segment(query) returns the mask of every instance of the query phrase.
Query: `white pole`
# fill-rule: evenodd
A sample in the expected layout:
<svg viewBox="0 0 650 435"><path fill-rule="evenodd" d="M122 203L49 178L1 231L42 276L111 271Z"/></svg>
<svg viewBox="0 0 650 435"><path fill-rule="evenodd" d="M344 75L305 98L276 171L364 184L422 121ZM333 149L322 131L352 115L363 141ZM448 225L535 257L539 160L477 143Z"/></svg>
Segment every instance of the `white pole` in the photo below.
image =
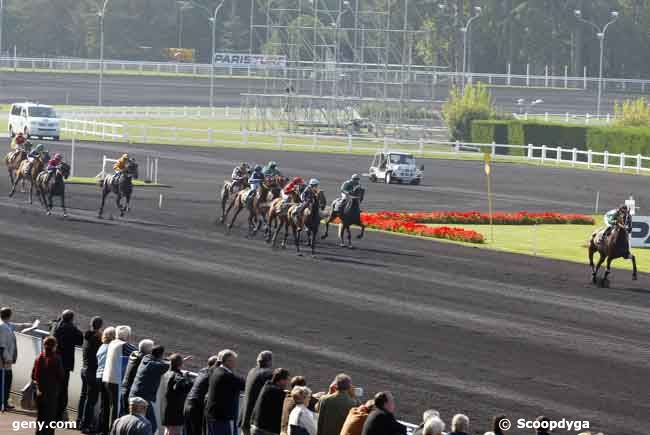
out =
<svg viewBox="0 0 650 435"><path fill-rule="evenodd" d="M595 210L595 214L598 214L599 212L599 207L600 195L600 191L597 191L596 196Z"/></svg>
<svg viewBox="0 0 650 435"><path fill-rule="evenodd" d="M159 203L158 205L159 209L162 209L163 199L163 194L160 194L159 197Z"/></svg>
<svg viewBox="0 0 650 435"><path fill-rule="evenodd" d="M71 146L71 176L74 176L75 160L75 139L74 134L72 139Z"/></svg>

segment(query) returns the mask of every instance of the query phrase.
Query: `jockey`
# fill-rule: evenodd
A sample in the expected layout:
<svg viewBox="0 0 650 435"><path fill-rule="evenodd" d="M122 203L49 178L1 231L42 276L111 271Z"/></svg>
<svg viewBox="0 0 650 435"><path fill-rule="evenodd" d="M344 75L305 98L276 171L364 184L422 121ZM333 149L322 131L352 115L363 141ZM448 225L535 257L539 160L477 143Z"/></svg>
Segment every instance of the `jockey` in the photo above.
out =
<svg viewBox="0 0 650 435"><path fill-rule="evenodd" d="M129 153L125 153L114 163L113 168L115 172L114 183L118 184L121 176L126 168L126 165L130 158L128 154Z"/></svg>
<svg viewBox="0 0 650 435"><path fill-rule="evenodd" d="M44 147L42 144L38 144L28 155L28 162L33 163L36 159L40 158L43 154L45 152Z"/></svg>
<svg viewBox="0 0 650 435"><path fill-rule="evenodd" d="M19 150L23 150L26 139L23 134L22 132L19 132L14 138L11 143L11 149L18 151Z"/></svg>
<svg viewBox="0 0 650 435"><path fill-rule="evenodd" d="M248 164L243 161L239 166L235 167L231 175L232 185L233 188L237 187L239 191L244 186L248 179L249 175L250 168Z"/></svg>
<svg viewBox="0 0 650 435"><path fill-rule="evenodd" d="M263 173L265 177L271 177L282 176L281 172L277 169L278 164L274 161L270 161L263 169Z"/></svg>
<svg viewBox="0 0 650 435"><path fill-rule="evenodd" d="M607 212L604 216L604 220L607 227L603 233L600 242L604 242L611 233L614 228L622 218L624 219L628 214L629 210L627 205L623 204L617 209L613 209Z"/></svg>
<svg viewBox="0 0 650 435"><path fill-rule="evenodd" d="M248 183L250 187L249 193L246 199L246 203L254 196L264 181L265 178L263 173L263 169L261 165L256 165L253 170L253 172L248 180Z"/></svg>
<svg viewBox="0 0 650 435"><path fill-rule="evenodd" d="M362 177L358 174L354 174L351 178L343 183L340 188L341 192L341 196L337 204L336 211L342 209L347 200L349 196L353 196L356 190L361 187L360 182Z"/></svg>
<svg viewBox="0 0 650 435"><path fill-rule="evenodd" d="M311 206L313 202L317 200L318 191L320 183L318 179L312 178L309 182L307 186L303 191L300 196L301 204L297 207L295 215L296 219L299 219L303 212L305 208Z"/></svg>
<svg viewBox="0 0 650 435"><path fill-rule="evenodd" d="M61 154L56 153L53 158L49 160L47 168L48 177L47 180L48 182L54 173L55 173L59 166L62 162L62 158Z"/></svg>
<svg viewBox="0 0 650 435"><path fill-rule="evenodd" d="M291 201L292 197L295 192L299 187L304 185L304 180L300 177L295 177L290 183L285 186L282 192L283 204L287 204Z"/></svg>

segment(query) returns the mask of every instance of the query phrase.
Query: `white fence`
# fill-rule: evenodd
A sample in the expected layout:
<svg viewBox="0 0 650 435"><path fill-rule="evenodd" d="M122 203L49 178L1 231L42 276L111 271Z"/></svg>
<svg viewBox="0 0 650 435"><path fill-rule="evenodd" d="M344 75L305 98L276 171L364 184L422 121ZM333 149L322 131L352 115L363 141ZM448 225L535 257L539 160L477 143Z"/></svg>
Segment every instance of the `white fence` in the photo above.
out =
<svg viewBox="0 0 650 435"><path fill-rule="evenodd" d="M235 131L170 127L155 127L144 125L105 124L92 121L74 120L82 127L69 129L65 123L62 131L70 131L80 135L133 143L160 143L205 146L235 146L247 148L332 152L370 154L380 151L397 150L407 151L421 157L480 158L479 152L490 152L495 160L535 162L539 164L564 165L594 169L613 170L638 174L650 172L650 157L634 154L602 152L565 147L547 146L467 143L430 140L409 140L391 137L370 137L288 133L283 131L261 132L245 130ZM157 163L155 174L157 178Z"/></svg>
<svg viewBox="0 0 650 435"><path fill-rule="evenodd" d="M178 107L156 107L134 106L106 106L104 107L92 106L77 107L58 109L57 111L60 117L70 120L99 119L190 119L194 120L199 119L219 119L223 120L232 119L240 120L241 110L239 107L215 107L211 108L207 107L190 107L186 106Z"/></svg>
<svg viewBox="0 0 650 435"><path fill-rule="evenodd" d="M159 162L159 158L147 156L145 163L145 178L144 178L146 182L153 182L154 184L158 184L159 178L158 179ZM112 173L112 164L116 163L118 160L108 158L105 154L102 159L102 163L101 170L96 176L96 178L101 179Z"/></svg>
<svg viewBox="0 0 650 435"><path fill-rule="evenodd" d="M335 79L335 70L361 73L362 81L370 83L378 80L390 83L403 82L432 84L449 82L460 83L463 73L446 71L441 67L418 65L407 67L403 65L389 65L367 64L320 62L291 62L286 69L274 70L256 67L243 68L219 67L212 68L210 64L198 63L156 62L115 60L104 60L104 71L110 73L191 75L192 76L209 76L213 71L216 75L232 77L253 77L285 80L286 78L312 79L314 67L322 71L332 70L331 80ZM509 65L506 74L485 73L467 73L465 78L467 82L481 82L497 86L533 87L575 89L596 89L599 81L598 77L589 77L585 68L583 76L569 76L567 67L562 75L553 75L547 66L543 74L533 74L527 65L523 74L512 74ZM66 72L81 72L94 73L99 71L100 62L96 59L50 58L41 58L0 56L0 68L19 70ZM604 78L603 82L605 91L612 91L645 93L650 87L650 80L617 78Z"/></svg>
<svg viewBox="0 0 650 435"><path fill-rule="evenodd" d="M615 121L615 117L608 113L599 116L594 114L574 114L567 112L562 114L545 112L545 113L527 113L513 113L513 115L516 119L523 120L538 120L546 122L559 122L579 124L589 125L592 124L610 124Z"/></svg>

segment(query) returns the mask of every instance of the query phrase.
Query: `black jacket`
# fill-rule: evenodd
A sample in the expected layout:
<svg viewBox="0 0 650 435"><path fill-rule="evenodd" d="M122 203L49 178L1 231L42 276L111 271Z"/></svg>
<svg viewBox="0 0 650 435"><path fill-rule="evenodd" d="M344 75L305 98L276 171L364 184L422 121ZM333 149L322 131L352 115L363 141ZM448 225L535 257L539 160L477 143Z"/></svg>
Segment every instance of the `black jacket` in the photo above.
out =
<svg viewBox="0 0 650 435"><path fill-rule="evenodd" d="M240 393L245 389L245 382L243 378L233 373L224 367L218 367L210 374L208 391L205 412L206 419L225 421L235 420L237 417L237 412L239 397Z"/></svg>
<svg viewBox="0 0 650 435"><path fill-rule="evenodd" d="M163 387L161 405L162 414L161 419L163 426L180 426L184 425L184 417L183 413L185 400L188 393L192 387L192 380L186 375L178 371L171 371L163 377Z"/></svg>
<svg viewBox="0 0 650 435"><path fill-rule="evenodd" d="M126 368L124 374L121 387L123 393L122 395L128 398L129 394L137 373L138 368L145 354L139 351L135 351L130 354Z"/></svg>
<svg viewBox="0 0 650 435"><path fill-rule="evenodd" d="M374 409L369 415L363 426L362 435L406 435L406 427L397 421L393 415L387 411L380 409Z"/></svg>
<svg viewBox="0 0 650 435"><path fill-rule="evenodd" d="M246 381L245 393L239 419L239 427L248 430L250 427L252 415L257 399L264 384L272 378L273 370L270 368L265 368L255 367L249 371Z"/></svg>
<svg viewBox="0 0 650 435"><path fill-rule="evenodd" d="M254 408L252 417L251 424L263 430L277 434L281 433L281 420L284 402L287 393L280 387L268 381L264 386L261 391Z"/></svg>
<svg viewBox="0 0 650 435"><path fill-rule="evenodd" d="M62 361L64 370L69 371L74 371L75 355L75 347L84 345L83 334L73 323L60 321L54 328L54 336L57 340L57 349Z"/></svg>
<svg viewBox="0 0 650 435"><path fill-rule="evenodd" d="M186 404L194 406L198 405L203 408L205 403L205 398L208 391L210 374L214 368L206 368L201 369L195 379L191 389L188 394L186 398Z"/></svg>
<svg viewBox="0 0 650 435"><path fill-rule="evenodd" d="M83 367L87 372L87 376L95 376L97 369L98 362L97 361L97 352L101 344L101 339L100 334L96 331L89 330L84 333L83 354Z"/></svg>
<svg viewBox="0 0 650 435"><path fill-rule="evenodd" d="M146 355L142 360L137 370L135 378L130 391L130 397L139 397L150 402L156 400L158 389L163 376L169 369L169 364L161 359L157 359L150 355Z"/></svg>

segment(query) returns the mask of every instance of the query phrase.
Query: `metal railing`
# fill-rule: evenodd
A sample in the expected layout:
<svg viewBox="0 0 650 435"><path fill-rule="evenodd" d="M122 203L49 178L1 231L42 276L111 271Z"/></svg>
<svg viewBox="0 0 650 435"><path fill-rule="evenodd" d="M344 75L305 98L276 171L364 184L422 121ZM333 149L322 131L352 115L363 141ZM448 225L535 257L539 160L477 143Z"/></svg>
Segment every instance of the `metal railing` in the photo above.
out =
<svg viewBox="0 0 650 435"><path fill-rule="evenodd" d="M177 107L121 106L106 106L102 107L96 106L82 106L59 109L56 109L60 117L72 120L95 119L186 119L240 119L241 113L241 108L237 107L191 107L187 106Z"/></svg>
<svg viewBox="0 0 650 435"><path fill-rule="evenodd" d="M588 113L582 114L575 114L567 112L565 113L551 113L547 112L543 113L529 113L513 113L514 119L525 120L537 120L547 122L558 122L589 125L594 124L610 124L615 121L615 117L609 113L598 115Z"/></svg>
<svg viewBox="0 0 650 435"><path fill-rule="evenodd" d="M401 82L434 84L447 82L460 83L463 78L463 73L447 71L435 66L419 65L391 65L321 62L290 62L286 68L279 69L275 68L228 66L213 66L205 63L193 63L104 60L104 73L115 73L138 74L208 76L212 73L219 76L231 77L277 79L285 80L288 78L306 80L312 78L315 70L322 74L331 76L329 80L336 80L337 73L344 72L357 73L360 82L369 83L392 83ZM464 78L467 83L480 82L495 86L576 89L596 89L599 81L598 77L588 77L586 70L583 76L570 76L567 68L564 75L551 75L547 67L543 75L534 75L528 67L526 74L498 73L467 73ZM96 59L14 57L0 57L0 68L18 70L98 73L100 62ZM645 93L650 87L650 79L603 78L603 90L626 92Z"/></svg>
<svg viewBox="0 0 650 435"><path fill-rule="evenodd" d="M396 150L410 152L420 157L481 158L480 152L490 152L495 160L524 161L546 165L550 164L593 169L614 170L639 174L650 172L650 158L639 154L611 153L607 151L581 150L568 144L564 147L549 146L467 143L469 142L451 142L425 139L411 140L389 137L337 136L333 135L288 133L280 130L271 131L227 130L168 127L159 127L143 125L109 124L93 121L75 120L82 127L69 129L65 122L61 131L73 132L77 138L88 137L133 143L174 144L205 146L218 146L286 150L371 154L381 151ZM65 120L69 123L74 120Z"/></svg>

